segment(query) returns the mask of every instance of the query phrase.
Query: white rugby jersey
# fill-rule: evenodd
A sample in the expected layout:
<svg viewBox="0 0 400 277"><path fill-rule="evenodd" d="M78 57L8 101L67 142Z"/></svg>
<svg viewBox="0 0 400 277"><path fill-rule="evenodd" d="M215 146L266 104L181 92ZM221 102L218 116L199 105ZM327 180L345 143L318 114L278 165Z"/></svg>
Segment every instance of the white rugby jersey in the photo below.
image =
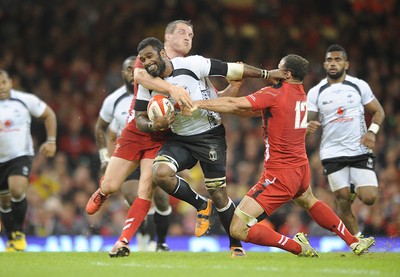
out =
<svg viewBox="0 0 400 277"><path fill-rule="evenodd" d="M323 130L320 151L321 160L329 158L348 156L355 156L368 153L370 150L360 143L360 139L367 131L364 113L364 106L372 101L375 97L369 85L363 80L347 75L342 83L333 84L329 84L326 77L319 84L310 89L307 96L307 111L319 112L319 119Z"/></svg>
<svg viewBox="0 0 400 277"><path fill-rule="evenodd" d="M132 112L130 117L130 107L134 97L132 93L127 92L125 85L116 90L106 97L103 103L99 114L102 119L110 124L109 127L112 131L119 134L121 130L126 126L127 120L132 120L135 114Z"/></svg>
<svg viewBox="0 0 400 277"><path fill-rule="evenodd" d="M173 74L163 79L166 81L176 86L182 86L188 91L192 100L202 100L218 98L217 92L207 77L209 76L211 64L210 60L201 56L195 55L196 56L178 57L171 60L173 67ZM178 113L175 118L170 130L179 135L186 136L199 134L205 132L218 126L221 124L221 118L219 113L201 109L199 109L190 116L184 116ZM141 86L139 86L137 97L138 100L150 101L151 97L159 93L155 92L151 92L151 96L148 90ZM174 100L170 98L171 102L175 104Z"/></svg>
<svg viewBox="0 0 400 277"><path fill-rule="evenodd" d="M0 130L0 163L5 162L21 156L33 156L34 154L33 143L31 133L31 122L32 116L39 117L44 113L47 104L41 100L36 96L32 94L12 89L10 93L10 99L0 100L0 121L2 126L2 130Z"/></svg>

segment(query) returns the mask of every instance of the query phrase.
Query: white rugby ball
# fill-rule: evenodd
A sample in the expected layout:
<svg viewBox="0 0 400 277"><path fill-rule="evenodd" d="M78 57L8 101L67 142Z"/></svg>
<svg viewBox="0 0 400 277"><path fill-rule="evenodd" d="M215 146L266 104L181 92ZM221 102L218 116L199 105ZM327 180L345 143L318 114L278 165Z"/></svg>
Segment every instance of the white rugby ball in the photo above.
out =
<svg viewBox="0 0 400 277"><path fill-rule="evenodd" d="M173 105L171 101L164 95L157 94L149 102L147 107L147 111L149 119L153 122L155 115L159 116L163 116L167 114L173 113L175 110Z"/></svg>

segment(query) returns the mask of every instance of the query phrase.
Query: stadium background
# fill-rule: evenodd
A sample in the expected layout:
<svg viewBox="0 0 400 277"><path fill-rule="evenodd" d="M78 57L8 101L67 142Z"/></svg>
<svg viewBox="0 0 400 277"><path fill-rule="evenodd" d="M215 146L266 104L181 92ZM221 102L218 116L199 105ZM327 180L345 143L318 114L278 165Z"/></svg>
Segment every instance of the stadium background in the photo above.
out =
<svg viewBox="0 0 400 277"><path fill-rule="evenodd" d="M399 45L400 15L400 0L359 0L327 1L310 0L298 1L225 0L187 1L182 0L112 1L81 1L1 0L0 5L0 68L7 70L12 76L15 88L36 93L56 111L58 119L58 155L49 161L39 156L35 158L28 195L29 207L26 225L28 239L54 238L59 239L81 235L87 238L97 234L108 239L119 234L127 210L118 194L113 196L97 215L88 217L84 211L87 200L98 185L99 171L98 156L94 141L94 126L102 101L107 94L122 84L120 70L122 61L128 56L136 54L136 45L146 36L156 36L162 40L166 23L176 19L190 19L194 25L195 36L191 53L233 62L238 61L265 68L275 68L281 57L290 53L300 54L310 61L310 70L305 82L306 91L325 76L322 64L327 46L336 42L346 48L351 63L349 73L367 81L385 109L386 119L378 137L375 153L377 157L377 171L380 184L380 198L373 207L367 207L356 201L353 207L358 215L365 234L394 239L400 237L400 109L400 49ZM238 201L258 178L262 165L263 149L258 120L241 119L233 116L224 116L224 123L227 129L228 153L228 187L231 198ZM279 231L290 236L302 230L315 237L331 235L313 223L307 214L292 204L287 204L270 218L270 223ZM315 135L307 140L308 153L313 171L313 186L315 195L336 209L334 200L323 176L318 154L318 142ZM195 213L193 208L172 199L174 211L169 235L189 237L194 233ZM240 95L246 95L265 85L262 80L246 80L240 91ZM44 126L34 120L33 131L36 147L45 139ZM195 188L206 195L199 170L194 169L191 181ZM210 236L222 235L222 229L216 222ZM222 88L227 82L214 78L216 88Z"/></svg>

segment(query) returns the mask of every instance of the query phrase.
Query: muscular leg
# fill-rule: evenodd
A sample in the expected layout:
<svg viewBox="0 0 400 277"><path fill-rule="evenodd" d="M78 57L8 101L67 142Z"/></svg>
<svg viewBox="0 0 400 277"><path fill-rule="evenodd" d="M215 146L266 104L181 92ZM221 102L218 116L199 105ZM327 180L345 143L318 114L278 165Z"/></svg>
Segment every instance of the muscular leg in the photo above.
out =
<svg viewBox="0 0 400 277"><path fill-rule="evenodd" d="M246 195L240 203L233 217L230 229L231 236L243 241L265 246L277 247L285 250L297 255L301 253L302 251L301 245L294 240L278 233L266 225L262 224L257 224L257 218L263 214L264 210L254 199Z"/></svg>
<svg viewBox="0 0 400 277"><path fill-rule="evenodd" d="M121 235L118 241L122 241L127 244L128 244L144 219L150 209L151 199L153 195L154 189L152 182L151 172L151 168L153 160L151 159L142 159L140 163L141 163L141 175L139 180L138 197L135 199L128 212L123 230Z"/></svg>
<svg viewBox="0 0 400 277"><path fill-rule="evenodd" d="M137 168L139 164L139 160L134 161L134 162L113 156L112 156L108 165L104 176L100 181L100 187L97 191L93 193L86 206L86 212L91 215L96 213L100 208L109 195L119 190L124 182L128 176L130 174Z"/></svg>
<svg viewBox="0 0 400 277"><path fill-rule="evenodd" d="M176 175L176 172L166 163L155 163L153 166L153 182L169 194L173 196L190 204L198 210L205 209L207 205L207 201L200 195L196 192L192 190L188 183L182 178Z"/></svg>
<svg viewBox="0 0 400 277"><path fill-rule="evenodd" d="M322 227L333 232L343 239L349 247L353 243L359 241L349 231L343 223L330 207L323 202L318 200L312 193L311 187L308 187L307 191L302 195L293 201L300 206L308 211L310 215L314 220L317 223Z"/></svg>
<svg viewBox="0 0 400 277"><path fill-rule="evenodd" d="M221 223L229 237L230 243L230 247L242 247L241 241L231 236L230 232L230 228L235 209L235 205L227 195L226 186L222 187L213 187L209 185L207 187L207 178L206 181L206 187L217 210Z"/></svg>
<svg viewBox="0 0 400 277"><path fill-rule="evenodd" d="M356 189L356 192L359 199L365 204L370 206L374 204L378 196L378 187L374 186L361 186Z"/></svg>
<svg viewBox="0 0 400 277"><path fill-rule="evenodd" d="M121 187L121 192L123 195L129 207L130 206L131 206L133 202L137 197L137 193L139 184L139 180L128 180L123 183Z"/></svg>
<svg viewBox="0 0 400 277"><path fill-rule="evenodd" d="M0 208L1 218L3 225L4 229L5 229L8 240L11 240L12 238L13 226L11 204L11 196L9 192L9 191L5 192L0 195Z"/></svg>
<svg viewBox="0 0 400 277"><path fill-rule="evenodd" d="M100 185L101 191L104 195L108 195L113 193L119 190L129 174L133 172L139 165L139 161L132 162L124 159L112 156L108 165L104 176L101 184Z"/></svg>
<svg viewBox="0 0 400 277"><path fill-rule="evenodd" d="M359 228L358 224L357 219L352 210L351 205L352 201L351 200L350 188L349 187L345 187L334 192L338 207L338 213L343 222L350 232L354 235L358 233L359 232Z"/></svg>
<svg viewBox="0 0 400 277"><path fill-rule="evenodd" d="M27 188L28 184L28 179L24 176L10 176L8 181L11 197L11 206L13 221L13 231L18 231L23 232L23 226L25 219L28 205L26 197Z"/></svg>

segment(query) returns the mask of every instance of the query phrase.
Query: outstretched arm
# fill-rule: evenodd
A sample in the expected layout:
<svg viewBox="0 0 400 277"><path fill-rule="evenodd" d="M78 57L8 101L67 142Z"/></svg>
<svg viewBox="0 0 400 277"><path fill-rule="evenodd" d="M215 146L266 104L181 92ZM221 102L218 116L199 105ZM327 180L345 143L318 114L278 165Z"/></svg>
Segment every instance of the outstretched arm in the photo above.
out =
<svg viewBox="0 0 400 277"><path fill-rule="evenodd" d="M195 109L198 108L205 109L222 113L230 113L240 115L247 112L252 111L252 107L249 101L244 97L234 98L236 97L224 97L220 98L207 100L199 100L194 102Z"/></svg>
<svg viewBox="0 0 400 277"><path fill-rule="evenodd" d="M275 84L281 80L285 80L287 78L284 71L277 69L270 70L262 69L245 64L235 63L227 63L227 72L226 76L228 80L240 80L244 78L262 78L270 81L270 83Z"/></svg>

